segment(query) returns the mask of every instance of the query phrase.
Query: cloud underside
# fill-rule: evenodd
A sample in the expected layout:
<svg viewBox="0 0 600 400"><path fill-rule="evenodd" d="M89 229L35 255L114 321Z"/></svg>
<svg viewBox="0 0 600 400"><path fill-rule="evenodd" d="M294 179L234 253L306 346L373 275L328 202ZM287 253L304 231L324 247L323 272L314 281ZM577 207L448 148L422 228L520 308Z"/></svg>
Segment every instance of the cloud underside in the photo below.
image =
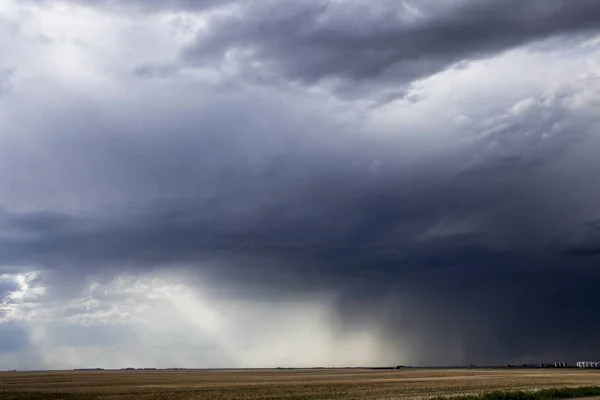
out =
<svg viewBox="0 0 600 400"><path fill-rule="evenodd" d="M495 55L507 50L533 43L539 43L540 48L549 47L571 46L574 38L596 31L599 25L594 17L600 10L600 6L594 1L569 2L564 0L541 0L526 3L510 0L488 2L460 1L446 4L430 1L379 2L375 4L361 1L339 2L292 2L281 8L279 2L239 2L237 12L224 13L208 21L208 26L182 54L183 65L203 66L217 63L256 81L283 79L306 84L331 83L340 95L365 96L375 88L395 91L400 96L412 81L429 76L450 67L462 67L465 63Z"/></svg>
<svg viewBox="0 0 600 400"><path fill-rule="evenodd" d="M0 2L0 46L19 46L0 67L0 364L5 368L278 366L497 363L600 358L594 334L600 325L594 314L600 250L600 188L595 177L600 166L597 110L600 105L599 57L596 19L600 6L596 1L380 2L173 1L169 2L60 1Z"/></svg>

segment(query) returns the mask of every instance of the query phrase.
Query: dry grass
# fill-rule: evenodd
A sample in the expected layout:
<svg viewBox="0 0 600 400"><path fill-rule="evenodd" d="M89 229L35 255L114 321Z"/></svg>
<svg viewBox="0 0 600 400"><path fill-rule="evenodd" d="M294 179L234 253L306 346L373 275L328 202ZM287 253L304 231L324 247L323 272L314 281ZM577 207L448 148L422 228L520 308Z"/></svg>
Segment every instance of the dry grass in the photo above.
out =
<svg viewBox="0 0 600 400"><path fill-rule="evenodd" d="M307 370L246 370L192 371L188 370L168 371L75 371L53 372L0 372L0 399L114 399L158 399L172 400L195 399L403 399L423 399L435 397L474 394L497 390L533 390L542 388L576 386L600 386L600 371L568 369L528 370L502 370L456 369L440 370L418 369L394 370L328 369Z"/></svg>

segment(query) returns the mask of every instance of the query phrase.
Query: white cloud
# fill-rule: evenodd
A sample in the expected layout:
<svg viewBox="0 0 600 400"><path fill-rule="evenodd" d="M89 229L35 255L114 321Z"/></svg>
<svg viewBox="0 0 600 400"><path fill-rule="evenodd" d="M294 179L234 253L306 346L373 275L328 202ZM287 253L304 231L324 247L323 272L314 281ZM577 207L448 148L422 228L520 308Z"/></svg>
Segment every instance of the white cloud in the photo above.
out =
<svg viewBox="0 0 600 400"><path fill-rule="evenodd" d="M0 293L3 297L0 300L0 323L4 321L21 320L27 320L35 317L36 311L36 305L40 303L45 293L45 288L39 282L39 274L36 272L29 272L25 273L8 273L0 274L0 289L4 287L4 293Z"/></svg>

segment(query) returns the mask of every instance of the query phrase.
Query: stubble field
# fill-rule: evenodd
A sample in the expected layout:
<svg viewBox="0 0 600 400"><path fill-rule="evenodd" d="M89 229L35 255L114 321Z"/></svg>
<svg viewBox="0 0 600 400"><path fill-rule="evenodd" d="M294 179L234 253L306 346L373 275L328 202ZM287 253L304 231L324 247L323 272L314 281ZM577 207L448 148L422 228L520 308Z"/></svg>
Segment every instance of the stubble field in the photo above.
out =
<svg viewBox="0 0 600 400"><path fill-rule="evenodd" d="M79 371L35 372L0 372L0 399L6 400L15 399L107 399L117 400L134 399L173 400L198 399L422 399L433 397L483 393L494 390L525 390L554 387L577 386L600 386L600 371L569 369L525 370L479 369L418 369L384 370L352 369L321 369L283 370L186 370L156 371Z"/></svg>

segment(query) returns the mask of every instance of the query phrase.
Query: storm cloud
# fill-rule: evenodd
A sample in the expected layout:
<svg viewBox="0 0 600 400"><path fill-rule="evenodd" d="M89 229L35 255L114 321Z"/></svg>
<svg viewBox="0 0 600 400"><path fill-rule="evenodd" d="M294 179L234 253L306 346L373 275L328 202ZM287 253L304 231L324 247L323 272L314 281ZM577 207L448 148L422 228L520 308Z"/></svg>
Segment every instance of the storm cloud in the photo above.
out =
<svg viewBox="0 0 600 400"><path fill-rule="evenodd" d="M219 63L257 80L280 78L311 84L331 80L342 85L341 90L351 92L366 81L371 85L378 83L383 87L408 85L412 81L451 67L489 56L530 43L555 39L549 47L573 44L570 39L596 31L599 25L595 17L600 11L599 3L592 1L543 0L527 2L502 0L489 2L457 1L443 3L432 1L381 1L376 3L361 1L344 1L287 2L285 8L277 1L239 3L236 11L208 19L208 28L199 32L195 43L183 52L183 60L196 65Z"/></svg>
<svg viewBox="0 0 600 400"><path fill-rule="evenodd" d="M11 29L0 28L0 42L8 57L0 57L0 94L0 310L1 364L7 368L49 368L151 366L226 367L413 364L435 365L592 359L600 357L595 337L600 321L593 313L600 252L600 187L595 177L600 166L597 110L600 105L600 58L596 1L380 2L212 2L0 1L0 18Z"/></svg>

